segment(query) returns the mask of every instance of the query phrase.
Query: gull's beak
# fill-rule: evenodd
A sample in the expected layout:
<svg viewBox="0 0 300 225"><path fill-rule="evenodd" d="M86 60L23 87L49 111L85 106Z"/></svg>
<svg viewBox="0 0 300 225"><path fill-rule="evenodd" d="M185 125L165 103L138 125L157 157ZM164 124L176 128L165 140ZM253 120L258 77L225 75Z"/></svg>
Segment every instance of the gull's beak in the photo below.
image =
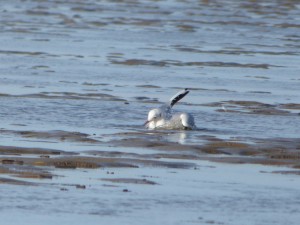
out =
<svg viewBox="0 0 300 225"><path fill-rule="evenodd" d="M142 125L144 126L147 126L150 121L146 120L148 121L144 121L146 122Z"/></svg>

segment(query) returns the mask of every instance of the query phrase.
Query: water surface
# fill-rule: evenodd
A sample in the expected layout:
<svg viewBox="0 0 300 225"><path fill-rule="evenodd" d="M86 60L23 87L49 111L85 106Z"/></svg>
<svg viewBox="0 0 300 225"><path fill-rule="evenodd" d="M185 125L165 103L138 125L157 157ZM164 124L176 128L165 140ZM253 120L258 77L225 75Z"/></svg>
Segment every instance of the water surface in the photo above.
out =
<svg viewBox="0 0 300 225"><path fill-rule="evenodd" d="M294 170L286 168L288 175L280 173L282 168L258 166L257 164L280 165L298 168L300 121L299 84L300 6L297 1L189 1L57 1L13 0L1 3L0 74L1 128L0 132L1 150L1 199L1 211L7 223L20 224L24 221L16 219L26 216L29 224L35 224L35 219L43 219L49 223L83 221L95 224L101 217L104 223L118 223L125 220L131 224L154 224L149 218L155 218L155 224L212 224L297 224L298 192L294 189L299 179ZM149 132L142 126L150 109L168 101L172 95L183 88L190 88L190 93L173 110L191 112L195 118L198 129L194 131L167 131ZM213 163L202 170L200 165L209 163L203 160L240 163L255 163L247 166ZM113 183L103 178L125 178L133 183ZM135 179L143 183L143 178L152 181L157 185L137 184ZM242 170L252 178L245 181L239 170ZM177 217L165 216L167 211L176 212ZM73 166L78 169L62 169L62 165ZM112 167L117 176L110 174ZM88 165L94 165L96 169L89 169ZM58 210L57 205L66 205ZM59 165L55 160L62 160Z"/></svg>

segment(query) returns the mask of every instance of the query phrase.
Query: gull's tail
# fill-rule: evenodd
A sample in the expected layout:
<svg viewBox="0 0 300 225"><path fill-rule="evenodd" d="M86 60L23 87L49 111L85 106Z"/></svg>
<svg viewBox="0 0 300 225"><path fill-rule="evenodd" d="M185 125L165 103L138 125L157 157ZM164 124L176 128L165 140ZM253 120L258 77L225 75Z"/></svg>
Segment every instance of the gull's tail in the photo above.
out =
<svg viewBox="0 0 300 225"><path fill-rule="evenodd" d="M189 93L189 91L187 88L183 90L174 95L170 100L170 107L174 107L172 106L174 105L185 96Z"/></svg>

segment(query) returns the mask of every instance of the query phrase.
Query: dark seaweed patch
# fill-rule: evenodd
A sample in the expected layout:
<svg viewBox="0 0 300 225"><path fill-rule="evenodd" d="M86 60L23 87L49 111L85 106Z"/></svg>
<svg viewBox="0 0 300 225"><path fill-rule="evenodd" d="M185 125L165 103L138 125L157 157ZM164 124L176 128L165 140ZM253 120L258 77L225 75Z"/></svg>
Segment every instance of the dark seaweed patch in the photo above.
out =
<svg viewBox="0 0 300 225"><path fill-rule="evenodd" d="M247 68L267 69L270 67L274 67L274 65L266 64L258 64L248 63L242 64L244 63L226 62L217 62L219 61L211 62L184 62L168 60L159 60L161 61L154 60L134 59L128 59L123 61L119 60L111 60L112 65L113 64L117 64L131 66L142 66L140 65L149 66L156 66L160 67L175 66L183 66L181 67L188 66L211 67L226 67Z"/></svg>

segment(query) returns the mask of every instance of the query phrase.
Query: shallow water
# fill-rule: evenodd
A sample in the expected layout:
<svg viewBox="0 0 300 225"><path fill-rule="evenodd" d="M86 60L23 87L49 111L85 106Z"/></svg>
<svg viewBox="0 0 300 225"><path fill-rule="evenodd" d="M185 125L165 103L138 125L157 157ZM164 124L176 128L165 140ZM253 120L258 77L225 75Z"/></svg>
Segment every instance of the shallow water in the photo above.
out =
<svg viewBox="0 0 300 225"><path fill-rule="evenodd" d="M64 177L51 181L59 184L43 185L32 187L7 186L1 190L1 218L8 223L19 224L38 224L42 222L48 224L59 221L68 224L74 224L74 222L92 224L120 223L131 224L158 224L162 222L166 224L241 224L296 224L299 219L299 192L297 188L299 181L298 177L274 174L268 173L277 168L258 166L235 166L203 162L198 170L191 170L173 169L163 170L159 168L123 169L113 169L114 174L108 174L106 170L75 171L56 171ZM155 185L116 183L100 180L107 178L122 178L135 177L142 179L146 179L159 183ZM86 189L76 188L77 183L86 185ZM17 200L14 196L18 196Z"/></svg>
<svg viewBox="0 0 300 225"><path fill-rule="evenodd" d="M90 155L89 151L100 151L104 156L110 152L119 152L118 157L150 159L184 162L188 158L216 157L212 153L246 157L238 160L252 160L251 156L267 156L268 164L278 164L282 162L268 162L269 158L284 159L288 157L299 160L300 108L299 98L300 76L299 52L300 43L299 26L300 4L296 1L232 1L220 2L207 0L199 1L83 1L25 1L13 0L0 3L1 8L0 19L0 78L1 124L0 136L1 146L9 146L33 148L46 148ZM176 218L162 219L162 215L157 217L157 222L167 221L171 224L197 223L242 224L281 224L285 221L275 219L282 215L289 217L288 224L296 224L297 218L291 215L298 202L291 204L291 211L284 211L284 205L278 206L277 211L266 211L267 206L273 207L283 200L287 201L298 196L286 196L286 189L274 183L272 187L282 199L274 200L264 192L264 186L255 187L256 179L252 179L250 190L258 195L258 202L266 201L266 207L246 202L236 216L243 221L236 221L231 217L226 217L221 209L234 206L236 201L226 201L220 210L214 211L218 201L214 195L226 195L220 188L207 195L215 200L210 206L209 201L193 203L192 212L184 211ZM150 109L168 101L178 90L189 87L192 91L175 107L174 111L187 111L194 115L198 129L194 131L171 131L149 132L142 126ZM109 223L117 215L114 223L128 216L127 207L131 208L129 214L137 213L145 218L147 209L154 207L166 190L179 184L185 173L193 173L193 166L186 170L178 169L179 176L174 178L174 183L164 182L152 199L139 188L134 192L149 200L151 205L135 211L122 191L113 197L115 201L107 211L99 212L107 215ZM32 192L43 193L50 190L49 198L66 193L57 188L63 183L78 183L71 180L81 172L54 169L53 174L61 174L66 177L58 181L59 185L34 187ZM73 218L82 209L82 216L77 217L95 224L92 207L99 207L100 200L95 205L57 212L62 217L68 215ZM164 167L152 170L147 163L144 168L139 168L137 174L128 174L128 178L140 178L141 174L162 174L167 180L171 173ZM20 205L14 203L5 215L29 213L32 207L25 197ZM203 186L202 176L190 179L177 191L190 193L191 189ZM192 196L178 195L173 201L170 194L171 210L188 203ZM86 194L90 198L99 194L99 189L88 188L75 193L74 201L81 200ZM255 170L250 169L252 176L261 176L265 179L288 179L278 175L260 174ZM208 217L195 216L203 204L208 205ZM59 202L53 201L51 207L41 207L41 211L56 214L55 207ZM127 220L132 224L132 220L146 224L152 221L129 216ZM17 193L15 201L22 195L23 186L13 186ZM124 208L116 209L119 197L124 199ZM86 170L87 177L93 177L97 170ZM298 166L297 162L285 160L282 164ZM256 220L251 217L259 211L263 213ZM233 187L229 187L228 196L234 196ZM242 192L247 183L235 188ZM196 166L205 162L200 160L193 162ZM15 223L14 218L6 217L8 222ZM281 150L293 155L280 155ZM246 211L249 203L254 211ZM237 174L235 182L242 182ZM1 191L1 196L12 195ZM290 179L298 183L297 176ZM215 188L208 183L206 189ZM41 204L49 200L36 200ZM275 217L270 221L264 216ZM1 203L2 209L9 206ZM22 153L19 157L30 157ZM293 182L284 181L292 186ZM239 142L233 147L232 142ZM89 183L84 179L79 182ZM43 214L50 223L50 218ZM225 176L234 172L230 170Z"/></svg>
<svg viewBox="0 0 300 225"><path fill-rule="evenodd" d="M167 2L159 3L150 1L122 2L101 2L89 1L83 4L79 1L63 2L48 1L44 2L28 1L23 4L15 0L8 3L2 3L1 68L1 99L2 105L1 116L5 117L4 128L16 124L27 125L29 130L52 129L73 130L105 134L108 128L120 130L133 129L144 122L148 110L158 104L147 104L154 101L166 102L180 88L187 87L195 89L184 100L187 106L179 105L177 109L193 112L199 128L224 130L223 134L228 137L238 135L256 137L298 137L300 124L299 113L299 106L293 115L251 115L238 113L216 112L223 107L211 108L204 104L226 101L222 105L227 109L227 100L254 101L271 104L275 107L287 103L298 103L299 95L299 40L297 19L299 10L296 2L291 1L285 4L248 2L238 3L229 1L222 5L212 1Z"/></svg>

